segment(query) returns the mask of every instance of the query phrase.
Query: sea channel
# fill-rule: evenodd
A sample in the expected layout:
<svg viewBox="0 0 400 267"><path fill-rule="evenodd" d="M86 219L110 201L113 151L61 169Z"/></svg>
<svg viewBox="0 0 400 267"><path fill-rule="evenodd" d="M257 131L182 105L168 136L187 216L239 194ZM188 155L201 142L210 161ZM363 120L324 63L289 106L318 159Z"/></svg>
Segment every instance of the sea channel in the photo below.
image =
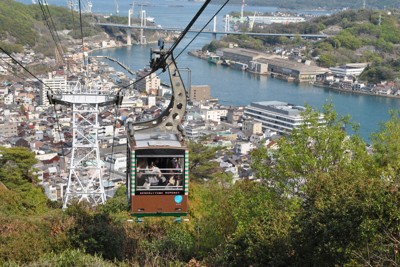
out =
<svg viewBox="0 0 400 267"><path fill-rule="evenodd" d="M400 99L379 96L361 95L351 93L334 91L330 89L315 87L309 84L295 84L265 76L257 76L244 72L227 68L220 65L215 65L187 54L187 49L177 59L178 66L183 70L187 68L191 70L191 80L193 85L207 84L211 86L211 93L213 97L218 98L221 104L240 106L248 105L252 102L260 101L275 100L283 101L298 105L308 105L320 110L324 104L331 102L339 115L350 115L353 121L360 125L359 134L368 142L371 133L378 131L380 124L388 120L390 110L400 109ZM136 17L140 9L146 10L148 16L154 17L155 23L167 27L184 27L199 9L202 3L190 1L172 0L149 0L135 6ZM133 45L129 47L121 47L95 51L91 55L107 55L120 60L133 70L143 69L149 62L150 48L156 45ZM93 0L93 12L107 14L115 12L114 1L102 0ZM197 24L192 28L201 28L204 24L218 9L219 5L211 5L200 18ZM189 46L189 50L199 49L205 44L210 42L212 37L201 33L196 40ZM232 11L240 11L240 6L226 6L217 17L218 27L223 27L223 16ZM120 16L127 16L128 10L133 1L119 0ZM256 7L246 6L245 10L249 11L270 12L276 11L278 8L268 7ZM189 34L182 44L178 46L175 55L179 54L181 49L191 40L194 34ZM111 64L117 71L119 66ZM52 0L48 0L49 4L53 4ZM167 81L166 77L161 79ZM19 0L24 2L29 0Z"/></svg>

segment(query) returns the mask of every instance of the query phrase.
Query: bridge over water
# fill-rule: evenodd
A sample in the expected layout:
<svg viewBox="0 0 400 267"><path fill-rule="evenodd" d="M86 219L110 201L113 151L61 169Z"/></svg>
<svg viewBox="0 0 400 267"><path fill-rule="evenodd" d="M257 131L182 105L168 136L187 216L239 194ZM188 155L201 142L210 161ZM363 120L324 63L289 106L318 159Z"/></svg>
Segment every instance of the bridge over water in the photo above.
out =
<svg viewBox="0 0 400 267"><path fill-rule="evenodd" d="M220 34L227 35L227 34L232 35L247 35L251 36L272 37L287 37L289 38L299 36L306 39L322 39L326 38L331 37L331 35L321 34L304 34L282 33L266 33L244 32L239 32L225 31L215 30L215 26L213 30L204 30L202 31L198 29L190 29L189 32L196 33L208 34L212 34L216 39L216 35ZM118 24L108 23L96 23L96 25L104 27L116 28L123 29L132 30L130 29L150 30L161 31L181 33L184 30L182 28L170 27L161 27L133 25Z"/></svg>

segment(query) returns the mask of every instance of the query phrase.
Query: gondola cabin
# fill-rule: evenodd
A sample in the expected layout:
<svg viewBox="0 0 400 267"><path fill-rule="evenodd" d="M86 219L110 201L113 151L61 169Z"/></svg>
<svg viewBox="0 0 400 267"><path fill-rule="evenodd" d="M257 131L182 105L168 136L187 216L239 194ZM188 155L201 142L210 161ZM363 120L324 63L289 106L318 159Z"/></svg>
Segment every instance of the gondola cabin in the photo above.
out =
<svg viewBox="0 0 400 267"><path fill-rule="evenodd" d="M132 215L137 217L154 216L174 216L178 217L187 215L188 206L189 172L188 168L189 160L188 150L178 138L177 134L171 133L157 134L136 132L133 138L128 138L128 166L130 166L130 171L127 175L127 186L129 202Z"/></svg>

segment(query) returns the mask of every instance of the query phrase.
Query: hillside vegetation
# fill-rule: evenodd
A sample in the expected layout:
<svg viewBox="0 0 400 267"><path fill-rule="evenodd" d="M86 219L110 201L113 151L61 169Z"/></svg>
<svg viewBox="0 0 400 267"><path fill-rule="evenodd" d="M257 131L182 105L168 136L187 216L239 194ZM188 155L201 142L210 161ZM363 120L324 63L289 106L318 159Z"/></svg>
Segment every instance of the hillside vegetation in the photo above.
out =
<svg viewBox="0 0 400 267"><path fill-rule="evenodd" d="M264 51L271 50L276 46L293 47L306 47L305 57L309 59L314 58L321 67L331 67L347 63L366 62L371 63L367 70L362 74L361 79L374 84L384 80L393 80L400 77L400 9L395 9L388 11L366 10L359 9L343 11L332 15L319 17L302 23L261 25L257 24L253 27L253 32L270 32L301 34L317 34L324 33L333 37L317 41L311 41L303 40L300 36L290 39L286 37L262 37L253 38L249 36L227 36L219 42L214 42L204 48L212 51L220 47L227 47L229 43L235 42L241 47ZM242 25L242 30L248 31L248 25Z"/></svg>
<svg viewBox="0 0 400 267"><path fill-rule="evenodd" d="M34 155L22 148L0 148L0 266L7 266L355 266L399 266L400 230L399 216L400 184L400 117L398 112L393 112L391 120L382 125L381 130L372 136L374 154L369 153L364 142L356 135L348 137L342 129L343 124L352 125L347 117L339 118L329 104L324 110L327 127L321 128L318 124L318 113L308 109L304 114L307 124L279 140L277 150L260 147L251 153L252 167L260 182L244 180L232 183L229 176L220 172L214 162L209 161L216 149L199 144L189 144L191 155L190 170L198 170L191 181L189 222L180 224L174 223L172 218L146 218L144 223L133 223L127 211L125 188L121 187L113 198L95 209L87 207L83 204L71 204L66 211L62 211L58 203L47 201L33 174ZM204 175L208 178L208 182L198 179Z"/></svg>
<svg viewBox="0 0 400 267"><path fill-rule="evenodd" d="M2 0L0 3L0 43L1 47L10 52L21 52L24 46L28 46L38 52L48 55L54 53L55 44L51 37L49 30L43 17L42 11L39 5L27 5L11 0ZM79 16L76 12L72 12L66 8L48 5L48 9L57 31L67 30L69 35L59 34L61 40L64 44L70 39L81 38L81 34L79 26ZM90 16L85 16L83 20L83 31L84 37L92 36L98 30L90 24L95 19Z"/></svg>

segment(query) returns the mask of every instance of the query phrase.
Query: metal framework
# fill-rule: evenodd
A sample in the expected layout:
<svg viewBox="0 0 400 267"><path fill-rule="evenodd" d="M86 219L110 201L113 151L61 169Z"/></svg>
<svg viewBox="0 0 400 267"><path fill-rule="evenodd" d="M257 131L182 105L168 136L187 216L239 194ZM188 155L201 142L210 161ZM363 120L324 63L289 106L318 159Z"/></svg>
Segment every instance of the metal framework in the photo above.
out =
<svg viewBox="0 0 400 267"><path fill-rule="evenodd" d="M101 165L98 138L98 132L100 129L98 118L100 107L119 103L119 96L103 95L97 88L85 88L77 81L70 92L56 92L48 95L50 103L72 106L73 130L72 150L70 159L69 168L68 182L63 204L63 208L67 208L71 201L85 201L94 206L100 204L104 204L106 200L105 192L102 180L103 172Z"/></svg>

